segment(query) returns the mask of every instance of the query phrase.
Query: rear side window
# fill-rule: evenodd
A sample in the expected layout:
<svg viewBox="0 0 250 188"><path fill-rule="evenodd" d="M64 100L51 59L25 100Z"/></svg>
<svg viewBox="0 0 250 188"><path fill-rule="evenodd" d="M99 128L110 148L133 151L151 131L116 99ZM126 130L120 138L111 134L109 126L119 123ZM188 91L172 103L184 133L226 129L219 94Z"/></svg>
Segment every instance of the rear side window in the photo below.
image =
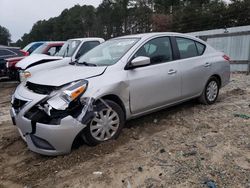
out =
<svg viewBox="0 0 250 188"><path fill-rule="evenodd" d="M205 49L205 45L202 44L198 42L196 42L197 50L198 50L198 54L201 55L204 53Z"/></svg>
<svg viewBox="0 0 250 188"><path fill-rule="evenodd" d="M176 37L176 40L177 44L180 54L180 58L183 59L197 56L201 55L204 51L204 48L206 47L199 46L200 50L196 49L198 48L196 42L190 39L178 37ZM201 43L200 45L202 45Z"/></svg>
<svg viewBox="0 0 250 188"><path fill-rule="evenodd" d="M167 62L173 60L173 58L171 44L169 37L162 37L160 38L152 39L141 47L134 56L134 58L141 56L149 57L151 61L151 64L154 64Z"/></svg>
<svg viewBox="0 0 250 188"><path fill-rule="evenodd" d="M88 42L84 42L80 48L76 56L76 60L77 59L86 53L93 48L99 45L101 43L98 41L86 41Z"/></svg>

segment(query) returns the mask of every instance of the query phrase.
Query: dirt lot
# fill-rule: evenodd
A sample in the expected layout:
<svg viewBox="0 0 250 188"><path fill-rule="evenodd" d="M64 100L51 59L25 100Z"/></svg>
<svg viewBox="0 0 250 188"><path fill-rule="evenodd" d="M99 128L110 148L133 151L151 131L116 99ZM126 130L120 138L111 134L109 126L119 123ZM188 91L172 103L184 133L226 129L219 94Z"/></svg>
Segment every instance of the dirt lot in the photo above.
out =
<svg viewBox="0 0 250 188"><path fill-rule="evenodd" d="M126 127L119 139L94 147L83 145L67 156L49 157L42 156L29 151L12 124L8 114L10 94L14 88L0 88L0 187L128 187L207 187L205 183L212 179L218 187L250 187L250 121L247 116L235 117L236 113L250 115L250 76L234 74L230 85L222 89L220 97L217 103L211 106L200 105L193 101L128 122Z"/></svg>

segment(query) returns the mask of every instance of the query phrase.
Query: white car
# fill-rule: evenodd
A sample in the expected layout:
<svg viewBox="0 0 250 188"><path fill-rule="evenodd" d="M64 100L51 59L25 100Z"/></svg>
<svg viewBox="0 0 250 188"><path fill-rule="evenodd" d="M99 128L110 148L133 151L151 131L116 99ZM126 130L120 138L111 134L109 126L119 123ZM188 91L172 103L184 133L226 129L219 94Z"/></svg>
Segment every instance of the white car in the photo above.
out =
<svg viewBox="0 0 250 188"><path fill-rule="evenodd" d="M63 66L67 65L71 62L74 62L84 54L93 48L104 42L105 40L101 38L77 38L75 39L71 39L66 42L62 47L61 49L56 56L50 56L42 54L35 54L28 57L24 59L17 63L16 68L17 66L20 70L20 81L24 81L25 80L36 72L40 72L41 70L57 68Z"/></svg>

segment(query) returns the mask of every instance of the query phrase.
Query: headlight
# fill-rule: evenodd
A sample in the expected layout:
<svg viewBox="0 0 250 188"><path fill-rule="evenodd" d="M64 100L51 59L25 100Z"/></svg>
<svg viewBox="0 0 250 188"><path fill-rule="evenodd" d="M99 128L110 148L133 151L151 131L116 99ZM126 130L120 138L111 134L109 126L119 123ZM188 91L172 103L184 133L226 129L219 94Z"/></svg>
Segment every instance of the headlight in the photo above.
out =
<svg viewBox="0 0 250 188"><path fill-rule="evenodd" d="M83 95L87 88L88 84L89 83L85 80L81 80L81 81L74 82L69 85L61 90L47 101L48 104L53 108L59 110L64 110L68 107L71 102L76 100L80 98Z"/></svg>
<svg viewBox="0 0 250 188"><path fill-rule="evenodd" d="M26 80L27 78L31 77L31 73L28 71L20 71L19 73L20 81L22 82Z"/></svg>
<svg viewBox="0 0 250 188"><path fill-rule="evenodd" d="M31 77L31 73L29 71L25 71L23 74L25 79L26 77L26 79L30 77Z"/></svg>

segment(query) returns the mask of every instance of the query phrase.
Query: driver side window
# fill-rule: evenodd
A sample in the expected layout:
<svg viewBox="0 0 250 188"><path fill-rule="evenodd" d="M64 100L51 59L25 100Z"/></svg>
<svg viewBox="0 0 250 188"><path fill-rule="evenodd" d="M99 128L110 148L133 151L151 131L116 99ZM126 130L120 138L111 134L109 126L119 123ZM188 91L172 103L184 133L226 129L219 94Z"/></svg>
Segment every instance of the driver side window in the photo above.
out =
<svg viewBox="0 0 250 188"><path fill-rule="evenodd" d="M148 42L141 47L134 56L134 58L141 56L149 57L151 61L151 64L155 64L167 62L173 60L173 56L172 51L170 39L169 37L161 37L159 38L153 39Z"/></svg>

